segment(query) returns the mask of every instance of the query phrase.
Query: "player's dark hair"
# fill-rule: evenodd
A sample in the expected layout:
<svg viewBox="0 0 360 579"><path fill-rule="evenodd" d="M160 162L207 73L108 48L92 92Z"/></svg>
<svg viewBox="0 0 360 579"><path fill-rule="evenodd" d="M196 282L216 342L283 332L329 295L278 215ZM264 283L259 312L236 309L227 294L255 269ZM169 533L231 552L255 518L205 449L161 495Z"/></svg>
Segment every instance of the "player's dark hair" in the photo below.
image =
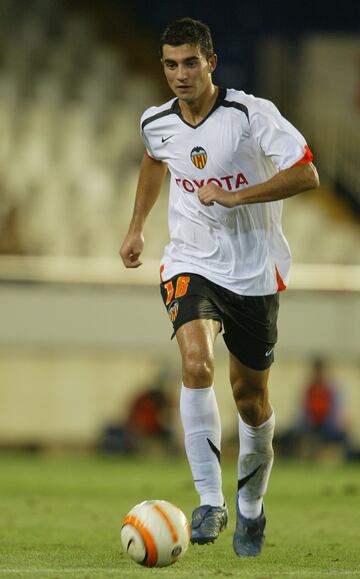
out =
<svg viewBox="0 0 360 579"><path fill-rule="evenodd" d="M186 18L179 19L169 24L164 31L160 39L160 54L162 58L163 45L168 44L172 46L179 46L185 44L189 44L198 46L203 56L208 60L214 53L213 43L209 27L201 21L195 20L189 17L184 17Z"/></svg>

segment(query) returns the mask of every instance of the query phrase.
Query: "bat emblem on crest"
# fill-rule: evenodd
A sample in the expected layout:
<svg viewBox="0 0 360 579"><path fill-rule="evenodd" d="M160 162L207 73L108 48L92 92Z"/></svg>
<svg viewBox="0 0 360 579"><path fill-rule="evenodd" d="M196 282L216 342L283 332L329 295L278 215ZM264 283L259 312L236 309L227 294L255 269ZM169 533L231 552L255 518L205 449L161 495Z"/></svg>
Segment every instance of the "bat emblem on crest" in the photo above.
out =
<svg viewBox="0 0 360 579"><path fill-rule="evenodd" d="M204 148L198 146L193 148L190 155L192 163L199 169L203 169L205 167L207 160L207 153Z"/></svg>

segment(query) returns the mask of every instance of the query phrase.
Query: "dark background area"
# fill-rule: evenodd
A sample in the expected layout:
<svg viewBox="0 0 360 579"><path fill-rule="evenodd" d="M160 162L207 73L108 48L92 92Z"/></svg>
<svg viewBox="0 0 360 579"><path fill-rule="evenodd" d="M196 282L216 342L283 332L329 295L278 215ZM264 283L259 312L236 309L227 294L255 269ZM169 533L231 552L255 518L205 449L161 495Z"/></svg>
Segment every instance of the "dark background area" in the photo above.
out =
<svg viewBox="0 0 360 579"><path fill-rule="evenodd" d="M127 3L117 0L94 1L90 4L84 0L76 0L68 3L93 14L96 24L105 38L131 46L131 42L140 32L142 39L148 42L149 57L150 63L157 58L157 45L159 37L168 23L178 18L189 16L206 22L212 31L215 49L221 61L221 66L213 78L220 84L250 92L255 91L256 67L256 52L258 43L268 35L280 35L286 37L295 49L299 37L312 32L358 33L360 29L360 1L332 2L320 1L295 3L282 0L267 2L260 0L228 1L224 3L212 1L203 3L186 0L175 2L137 0Z"/></svg>

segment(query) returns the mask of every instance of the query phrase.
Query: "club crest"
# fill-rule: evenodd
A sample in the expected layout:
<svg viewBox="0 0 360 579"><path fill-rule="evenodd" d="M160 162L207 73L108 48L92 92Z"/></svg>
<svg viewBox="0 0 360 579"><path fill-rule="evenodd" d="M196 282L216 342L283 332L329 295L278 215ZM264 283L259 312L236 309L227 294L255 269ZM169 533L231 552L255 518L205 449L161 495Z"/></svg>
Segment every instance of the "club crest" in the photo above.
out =
<svg viewBox="0 0 360 579"><path fill-rule="evenodd" d="M207 153L204 148L197 146L192 149L191 154L190 153L192 163L199 169L203 169L205 167L207 160Z"/></svg>
<svg viewBox="0 0 360 579"><path fill-rule="evenodd" d="M174 301L170 306L168 309L168 314L170 319L172 323L174 323L178 314L179 304L179 302L178 301Z"/></svg>

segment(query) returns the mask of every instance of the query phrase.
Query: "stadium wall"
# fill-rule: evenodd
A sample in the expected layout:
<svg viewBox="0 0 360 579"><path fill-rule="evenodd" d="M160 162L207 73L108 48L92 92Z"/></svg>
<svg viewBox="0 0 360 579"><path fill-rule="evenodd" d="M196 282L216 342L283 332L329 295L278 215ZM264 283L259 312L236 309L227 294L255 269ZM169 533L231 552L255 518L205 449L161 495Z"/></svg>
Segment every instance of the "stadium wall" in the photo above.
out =
<svg viewBox="0 0 360 579"><path fill-rule="evenodd" d="M180 369L176 344L170 341L170 326L155 286L91 286L48 284L9 284L0 284L0 297L2 305L0 329L0 445L32 444L47 447L65 445L86 447L96 445L104 425L112 421L123 421L133 395L156 377L162 368L171 368L173 396L177 397ZM280 337L270 383L279 431L287 429L296 419L300 397L313 357L320 354L329 360L340 385L348 410L349 429L355 444L360 446L360 402L358 354L360 339L360 293L301 291L290 290L283 294L279 324ZM236 432L236 414L229 387L226 350L220 338L217 344L216 386L223 420L225 440ZM177 434L182 436L177 414L175 420Z"/></svg>

